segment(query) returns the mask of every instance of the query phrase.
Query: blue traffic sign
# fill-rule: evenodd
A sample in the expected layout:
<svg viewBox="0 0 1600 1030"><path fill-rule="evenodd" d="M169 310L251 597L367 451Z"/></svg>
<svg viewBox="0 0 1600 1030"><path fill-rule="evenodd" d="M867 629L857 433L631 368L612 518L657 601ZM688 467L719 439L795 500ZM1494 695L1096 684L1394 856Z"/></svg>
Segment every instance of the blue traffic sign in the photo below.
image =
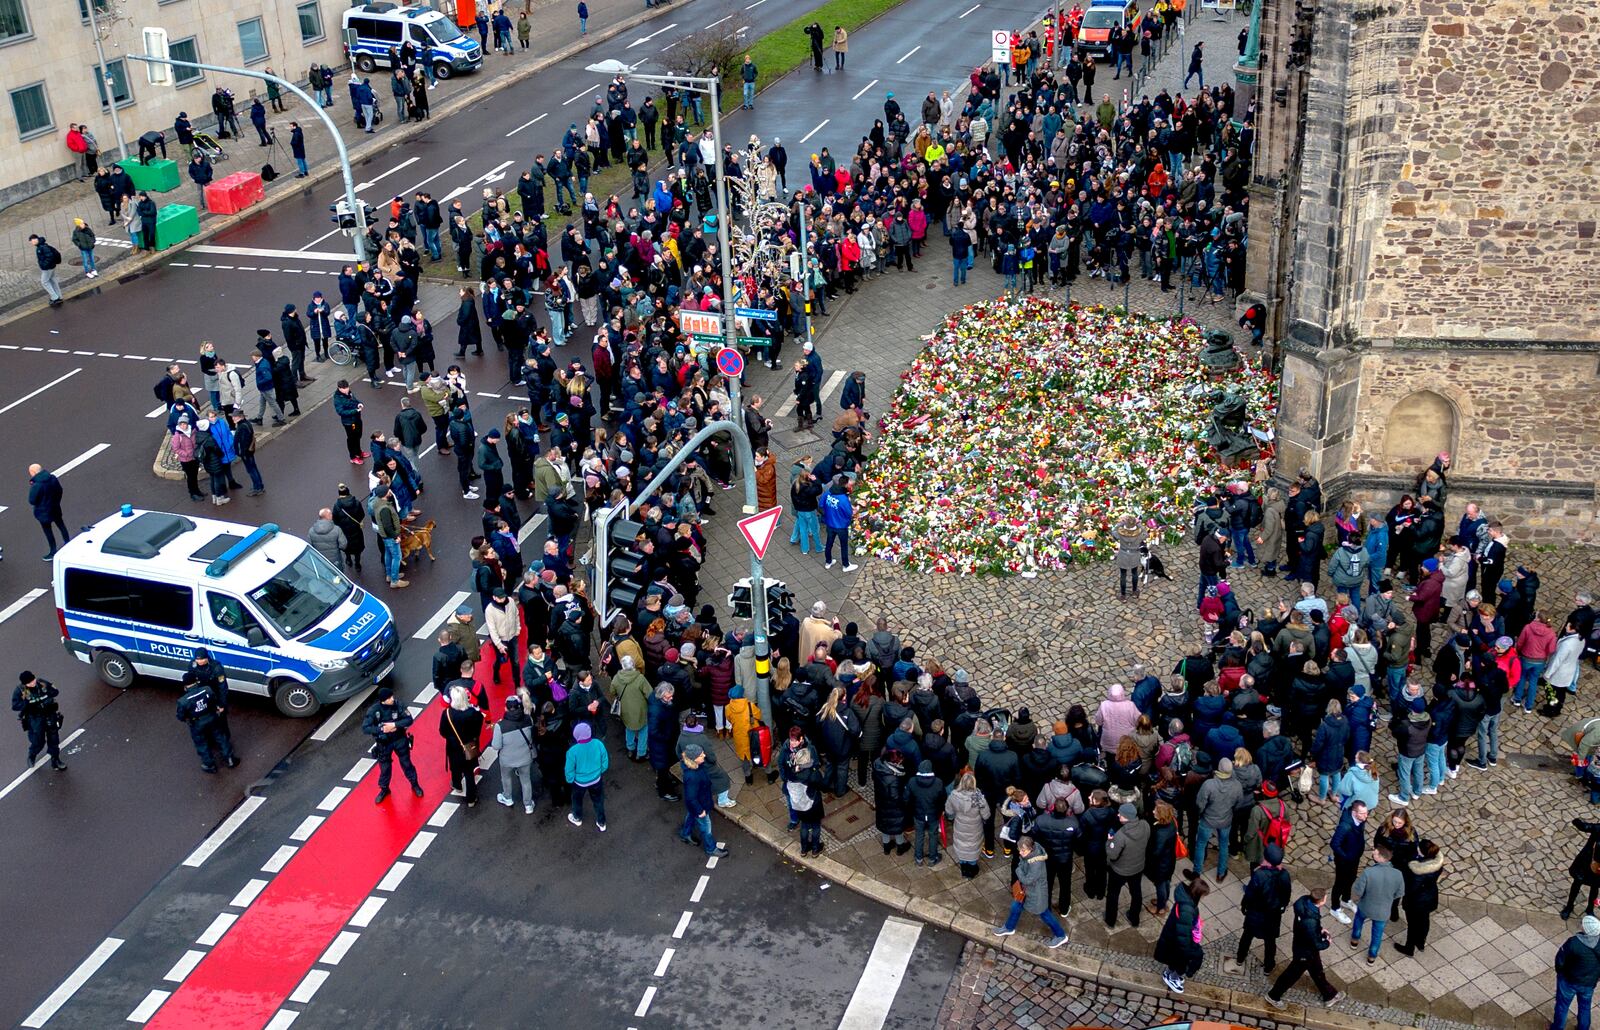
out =
<svg viewBox="0 0 1600 1030"><path fill-rule="evenodd" d="M737 349L725 347L719 351L716 357L716 364L719 371L728 378L738 378L742 376L744 369L744 359Z"/></svg>
<svg viewBox="0 0 1600 1030"><path fill-rule="evenodd" d="M776 310L744 307L735 307L736 317L746 318L765 321L776 321L778 316Z"/></svg>

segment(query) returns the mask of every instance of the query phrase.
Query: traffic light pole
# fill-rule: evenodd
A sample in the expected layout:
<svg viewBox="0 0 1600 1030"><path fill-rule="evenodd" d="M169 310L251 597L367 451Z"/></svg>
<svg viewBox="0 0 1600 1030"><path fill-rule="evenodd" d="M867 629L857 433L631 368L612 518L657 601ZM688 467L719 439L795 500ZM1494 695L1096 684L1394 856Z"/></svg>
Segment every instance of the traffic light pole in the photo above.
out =
<svg viewBox="0 0 1600 1030"><path fill-rule="evenodd" d="M184 67L249 77L275 83L299 97L324 123L335 145L344 182L346 202L359 221L350 237L355 263L358 267L367 263L367 258L361 241L364 231L362 213L364 209L357 195L346 146L336 125L320 104L293 83L276 75L251 70L128 53L125 57L148 64L160 64L175 67Z"/></svg>

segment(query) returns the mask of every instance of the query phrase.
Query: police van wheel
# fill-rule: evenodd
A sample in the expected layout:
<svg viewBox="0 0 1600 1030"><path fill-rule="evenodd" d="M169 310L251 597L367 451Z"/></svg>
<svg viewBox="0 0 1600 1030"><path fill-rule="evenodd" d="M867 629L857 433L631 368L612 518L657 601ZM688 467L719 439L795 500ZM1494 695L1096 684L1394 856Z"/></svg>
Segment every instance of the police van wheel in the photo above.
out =
<svg viewBox="0 0 1600 1030"><path fill-rule="evenodd" d="M96 655L94 662L97 673L106 684L118 689L127 689L133 686L136 674L131 663L122 653L112 650L100 650Z"/></svg>
<svg viewBox="0 0 1600 1030"><path fill-rule="evenodd" d="M451 78L454 73L454 69L450 64L441 62L434 65L434 73L437 78L442 80Z"/></svg>
<svg viewBox="0 0 1600 1030"><path fill-rule="evenodd" d="M280 681L274 689L273 698L278 710L284 715L295 718L305 718L316 714L321 709L321 702L311 688L304 684L294 681Z"/></svg>
<svg viewBox="0 0 1600 1030"><path fill-rule="evenodd" d="M369 74L375 70L376 64L372 57L368 55L362 55L357 57L355 64L359 71Z"/></svg>

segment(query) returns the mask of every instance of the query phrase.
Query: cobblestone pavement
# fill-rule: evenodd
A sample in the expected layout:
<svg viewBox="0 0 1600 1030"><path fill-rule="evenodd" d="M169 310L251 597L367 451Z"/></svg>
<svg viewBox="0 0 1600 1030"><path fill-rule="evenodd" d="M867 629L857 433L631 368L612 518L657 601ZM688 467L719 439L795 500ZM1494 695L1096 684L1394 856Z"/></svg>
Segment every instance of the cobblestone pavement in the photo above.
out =
<svg viewBox="0 0 1600 1030"><path fill-rule="evenodd" d="M1105 985L1041 968L994 949L968 942L941 1007L936 1025L939 1030L997 1030L1001 1028L1059 1028L1073 1026L1144 1028L1185 1020L1246 1024L1268 1030L1288 1030L1298 1024L1262 1020L1233 1011L1184 1001L1172 995L1155 995Z"/></svg>

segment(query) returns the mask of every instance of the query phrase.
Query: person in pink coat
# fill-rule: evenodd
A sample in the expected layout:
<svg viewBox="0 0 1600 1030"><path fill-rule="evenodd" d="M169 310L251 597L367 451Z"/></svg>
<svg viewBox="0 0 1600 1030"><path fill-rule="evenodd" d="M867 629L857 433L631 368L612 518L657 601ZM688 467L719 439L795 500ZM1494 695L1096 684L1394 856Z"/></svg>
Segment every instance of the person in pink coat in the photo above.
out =
<svg viewBox="0 0 1600 1030"><path fill-rule="evenodd" d="M1100 746L1103 753L1113 754L1122 738L1132 734L1136 727L1140 712L1136 705L1128 698L1122 684L1114 683L1107 690L1106 698L1099 707L1096 720L1101 730Z"/></svg>

